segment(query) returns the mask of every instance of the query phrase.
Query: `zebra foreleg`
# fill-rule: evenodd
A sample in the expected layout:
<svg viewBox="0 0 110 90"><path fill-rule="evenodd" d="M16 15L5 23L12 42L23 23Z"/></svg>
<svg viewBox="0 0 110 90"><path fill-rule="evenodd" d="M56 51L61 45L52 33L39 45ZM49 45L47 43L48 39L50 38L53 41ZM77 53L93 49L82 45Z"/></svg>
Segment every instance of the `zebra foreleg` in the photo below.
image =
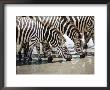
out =
<svg viewBox="0 0 110 90"><path fill-rule="evenodd" d="M54 63L52 62L53 58L51 52L48 56L48 63Z"/></svg>
<svg viewBox="0 0 110 90"><path fill-rule="evenodd" d="M48 58L47 62L50 63L54 63L52 62L53 58L51 54L50 54L47 56L48 51L47 53L45 52L43 52L44 56L44 58L48 57Z"/></svg>
<svg viewBox="0 0 110 90"><path fill-rule="evenodd" d="M42 49L44 56L44 58L48 57L48 61L46 62L50 63L54 63L51 61L53 60L52 53L52 48L49 43L45 42L47 43L43 42L42 43L42 47L43 45Z"/></svg>
<svg viewBox="0 0 110 90"><path fill-rule="evenodd" d="M88 44L87 46L88 40L87 41L88 37L87 32L84 32L84 38L85 42L83 48L86 49L88 48Z"/></svg>
<svg viewBox="0 0 110 90"><path fill-rule="evenodd" d="M42 62L42 60L40 54L38 54L38 63L41 64Z"/></svg>
<svg viewBox="0 0 110 90"><path fill-rule="evenodd" d="M86 55L84 51L83 50L83 44L82 40L76 40L78 39L74 40L75 45L74 48L76 52L80 55L80 58L85 58Z"/></svg>
<svg viewBox="0 0 110 90"><path fill-rule="evenodd" d="M31 50L28 50L28 59L26 60L27 64L31 64L32 58L32 53L33 49L29 49Z"/></svg>
<svg viewBox="0 0 110 90"><path fill-rule="evenodd" d="M23 60L23 64L26 64L28 59L29 59L28 56L29 47L29 43L27 42L28 43L24 43L22 47L24 50L24 55Z"/></svg>
<svg viewBox="0 0 110 90"><path fill-rule="evenodd" d="M85 49L89 48L88 47L87 43L90 41L91 37L94 44L94 33L93 32L89 32L87 35L87 32L85 36L84 34L85 39L85 43L83 48Z"/></svg>
<svg viewBox="0 0 110 90"><path fill-rule="evenodd" d="M17 64L22 64L22 59L21 61L22 57L21 50L22 52L22 46L20 46L20 48L18 50L18 59Z"/></svg>
<svg viewBox="0 0 110 90"><path fill-rule="evenodd" d="M54 57L50 56L48 58L48 63L54 63L52 62L53 58Z"/></svg>
<svg viewBox="0 0 110 90"><path fill-rule="evenodd" d="M94 36L94 32L92 35L92 40L95 45Z"/></svg>
<svg viewBox="0 0 110 90"><path fill-rule="evenodd" d="M18 64L22 64L21 58L22 59L21 51L19 51L18 54L18 59L19 57Z"/></svg>
<svg viewBox="0 0 110 90"><path fill-rule="evenodd" d="M24 63L27 61L28 57L28 52L25 48L24 50Z"/></svg>
<svg viewBox="0 0 110 90"><path fill-rule="evenodd" d="M42 62L42 60L40 54L40 44L37 44L36 49L38 53L38 63L41 64Z"/></svg>
<svg viewBox="0 0 110 90"><path fill-rule="evenodd" d="M26 49L24 49L24 53L23 64L27 64L31 62L32 60L31 56L31 52L30 52Z"/></svg>

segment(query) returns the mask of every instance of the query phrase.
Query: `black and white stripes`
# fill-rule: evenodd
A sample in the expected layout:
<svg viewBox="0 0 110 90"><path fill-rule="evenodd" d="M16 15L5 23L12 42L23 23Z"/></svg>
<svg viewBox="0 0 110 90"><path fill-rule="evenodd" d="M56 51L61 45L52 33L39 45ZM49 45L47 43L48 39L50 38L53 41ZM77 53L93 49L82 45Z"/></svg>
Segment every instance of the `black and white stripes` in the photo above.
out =
<svg viewBox="0 0 110 90"><path fill-rule="evenodd" d="M17 38L16 36L17 40L17 45L18 45L22 46L23 44L28 42L29 44L29 55L30 53L30 49L32 52L33 48L37 45L35 44L41 43L45 41L49 43L54 47L57 47L59 52L59 55L60 53L63 57L63 58L67 59L71 59L71 55L69 55L69 52L67 48L66 47L65 45L64 47L65 40L63 36L61 34L57 29L52 27L53 26L43 24L43 23L37 20L32 19L27 17L17 17L16 20L16 28L17 36L16 34ZM65 53L64 51L65 49Z"/></svg>
<svg viewBox="0 0 110 90"><path fill-rule="evenodd" d="M65 16L67 19L68 20L72 22L75 26L76 27L77 27L81 34L82 33L83 33L85 41L84 48L87 48L87 44L92 37L94 43L94 24L95 24L94 20L94 16Z"/></svg>
<svg viewBox="0 0 110 90"><path fill-rule="evenodd" d="M34 19L35 17L37 21L38 20L42 22L47 26L50 25L55 28L59 31L61 31L59 32L63 35L66 34L75 44L75 49L80 55L80 57L85 57L85 54L83 52L82 45L83 47L81 39L81 35L79 31L72 22L67 19L66 17L62 16L35 16Z"/></svg>
<svg viewBox="0 0 110 90"><path fill-rule="evenodd" d="M87 44L91 38L92 38L94 42L94 16L23 16L17 16L16 19L16 40L17 46L19 45L20 47L18 51L20 52L22 48L25 48L24 52L28 51L28 57L31 57L32 51L35 46L38 52L39 50L40 43L44 46L42 46L46 48L43 48L44 52L51 51L50 46L51 45L53 47L57 47L58 51L59 54L63 56L62 57L66 59L70 59L71 57L71 55L69 55L69 52L66 46L65 45L65 41L66 41L64 37L62 36L65 34L73 41L75 46L74 46L77 53L79 53L80 57L83 58L85 57L85 52L84 54L83 49L87 48ZM85 41L85 42L83 45L82 38L82 33L83 33ZM48 48L45 47L46 46L48 46ZM28 46L24 45L27 44ZM46 42L45 44L43 43Z"/></svg>

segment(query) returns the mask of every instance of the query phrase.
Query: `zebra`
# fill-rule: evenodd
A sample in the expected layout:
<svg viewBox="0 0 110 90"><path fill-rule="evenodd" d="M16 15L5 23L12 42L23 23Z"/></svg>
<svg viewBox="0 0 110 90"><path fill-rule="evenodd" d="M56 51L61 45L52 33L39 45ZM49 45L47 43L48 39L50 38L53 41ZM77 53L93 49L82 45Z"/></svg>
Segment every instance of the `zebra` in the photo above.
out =
<svg viewBox="0 0 110 90"><path fill-rule="evenodd" d="M53 46L51 47L56 47L58 49L58 53L61 55L62 55L63 58L67 60L71 60L72 56L70 55L68 50L66 46L65 45L65 40L63 36L61 34L57 29L52 27L49 24L48 26L43 24L42 22L33 20L33 19L26 17L18 17L20 16L16 17L16 44L20 46L18 49L19 52L20 48L22 48L22 46L24 43L28 43L29 44L28 57L31 57L32 51L35 46L36 48L36 45L41 43L45 41L51 44Z"/></svg>
<svg viewBox="0 0 110 90"><path fill-rule="evenodd" d="M17 48L17 53L19 55L19 62L21 62L21 58L22 58L21 51L22 51L22 49L24 49L24 58L23 59L24 62L23 63L25 63L26 62L26 58L25 58L28 54L27 54L29 49L29 41L31 42L32 39L36 39L36 40L38 39L35 34L34 34L36 31L34 28L35 27L35 23L32 20L31 23L25 23L28 22L28 19L22 19L22 16L18 16L16 17L16 45L17 47L16 48ZM30 58L28 60L32 61L32 58L29 55L28 58ZM33 27L31 27L29 25L31 25L31 23L34 24L32 25ZM32 39L31 39L31 36L32 36ZM31 39L31 40L28 39ZM35 40L33 42L35 41ZM29 26L29 27L28 26ZM26 51L26 52L25 52Z"/></svg>
<svg viewBox="0 0 110 90"><path fill-rule="evenodd" d="M92 37L93 42L94 44L94 23L95 25L94 20L94 16L65 16L65 18L66 18L70 21L77 27L81 34L82 33L83 33L85 42L84 47L84 49L87 49L88 45L87 47L87 44Z"/></svg>
<svg viewBox="0 0 110 90"><path fill-rule="evenodd" d="M23 60L23 64L24 64L28 56L27 57L29 48L29 43L25 42L27 43L22 43L20 47L18 52L18 56L19 60L17 60L17 64L19 64L21 62L22 56L21 51L23 50L24 55ZM31 57L30 59L29 57L30 61L32 61ZM16 48L18 48L17 46Z"/></svg>
<svg viewBox="0 0 110 90"><path fill-rule="evenodd" d="M62 35L66 34L74 43L75 44L75 48L76 52L78 52L80 54L80 58L84 58L85 56L85 52L84 54L83 49L82 45L83 47L82 43L83 45L81 38L82 38L80 33L78 29L73 25L74 24L70 22L72 21L67 20L65 17L61 16L33 16L34 20L43 22L45 26L46 24L46 26L50 25L60 31Z"/></svg>
<svg viewBox="0 0 110 90"><path fill-rule="evenodd" d="M29 43L25 42L27 43L22 43L21 47L18 52L19 56L19 60L21 63L22 54L21 56L21 51L24 50L23 54L24 52L24 57L23 58L24 62L22 63L26 63L26 59L30 58L29 59L31 62L32 60L32 58L27 55L29 53L27 53L29 49ZM41 43L43 46L42 50L44 54L44 57L48 56L48 62L51 63L53 59L51 55L51 53L52 49L51 49L49 44L45 41L41 42ZM38 54L38 59L39 63L42 63L42 60L40 54L40 44L38 43L37 42L36 47ZM27 16L17 16L17 18L20 18L25 17ZM28 17L25 19L31 18L33 17ZM16 28L16 30L17 30L17 29ZM17 34L16 33L16 35L17 35ZM47 52L48 52L48 53L47 54ZM30 56L31 56L31 55L30 54ZM50 60L50 58L51 58L51 59ZM28 63L29 63L29 62L28 61Z"/></svg>

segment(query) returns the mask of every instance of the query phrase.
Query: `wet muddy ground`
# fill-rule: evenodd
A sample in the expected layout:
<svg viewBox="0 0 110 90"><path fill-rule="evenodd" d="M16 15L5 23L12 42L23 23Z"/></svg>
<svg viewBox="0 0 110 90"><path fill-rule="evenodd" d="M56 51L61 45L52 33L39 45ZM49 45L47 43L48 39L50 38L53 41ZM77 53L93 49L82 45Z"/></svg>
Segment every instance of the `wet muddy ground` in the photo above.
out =
<svg viewBox="0 0 110 90"><path fill-rule="evenodd" d="M53 63L46 63L46 61L45 61L41 64L36 64L34 63L30 65L26 65L18 66L15 68L17 69L16 72L18 74L94 74L94 57L92 56L88 57L87 57L83 59L75 58L72 59L72 61L68 61L64 63L60 63L60 60L63 58L54 58Z"/></svg>

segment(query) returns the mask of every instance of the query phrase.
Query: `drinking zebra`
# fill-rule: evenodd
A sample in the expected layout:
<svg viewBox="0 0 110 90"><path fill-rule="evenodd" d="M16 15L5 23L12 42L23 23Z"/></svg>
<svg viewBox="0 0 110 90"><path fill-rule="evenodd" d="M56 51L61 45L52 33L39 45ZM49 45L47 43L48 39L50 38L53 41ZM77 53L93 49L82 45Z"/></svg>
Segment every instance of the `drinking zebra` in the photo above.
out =
<svg viewBox="0 0 110 90"><path fill-rule="evenodd" d="M48 24L49 25L46 25L39 21L36 21L30 18L26 17L16 17L16 44L19 45L19 48L16 49L18 49L17 51L19 52L23 45L23 44L27 43L29 44L28 57L31 58L32 51L35 46L36 48L36 45L41 43L45 41L48 43L49 43L53 46L51 47L57 47L58 51L59 54L62 55L63 58L67 60L71 60L72 56L70 55L68 50L66 46L65 45L65 40L64 38L59 31L55 28L54 28ZM39 57L38 58L39 60Z"/></svg>
<svg viewBox="0 0 110 90"><path fill-rule="evenodd" d="M83 51L83 46L81 38L82 38L80 33L78 29L75 27L71 21L67 20L68 19L62 16L33 16L33 19L37 21L39 20L40 21L44 23L44 25L48 26L49 25L50 25L58 30L62 33L62 35L66 34L74 43L75 45L75 49L78 54L79 52L80 58L84 58L85 57L85 53ZM31 17L32 19L32 16Z"/></svg>
<svg viewBox="0 0 110 90"><path fill-rule="evenodd" d="M84 49L87 49L88 45L87 47L87 44L92 37L93 42L94 44L94 23L95 25L94 20L94 16L66 16L64 17L68 19L67 20L71 21L78 29L80 32L81 33L83 33L85 42L84 47Z"/></svg>

